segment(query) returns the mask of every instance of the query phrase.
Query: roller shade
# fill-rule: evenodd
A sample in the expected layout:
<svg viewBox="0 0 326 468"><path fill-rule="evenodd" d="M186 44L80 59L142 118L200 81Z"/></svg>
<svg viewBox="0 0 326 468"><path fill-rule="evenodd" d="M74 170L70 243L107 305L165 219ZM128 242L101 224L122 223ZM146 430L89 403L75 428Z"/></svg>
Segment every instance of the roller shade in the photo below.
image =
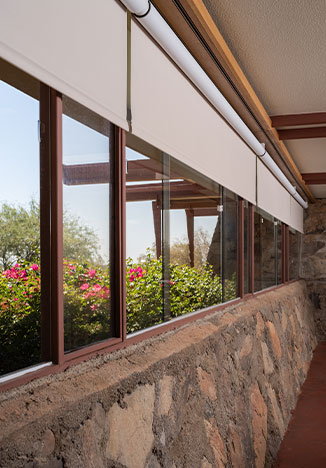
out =
<svg viewBox="0 0 326 468"><path fill-rule="evenodd" d="M132 132L136 135L226 187L251 202L255 203L256 163L254 154L180 71L145 32L132 20L131 37L131 96Z"/></svg>
<svg viewBox="0 0 326 468"><path fill-rule="evenodd" d="M290 221L289 225L298 231L302 233L303 233L303 221L304 211L303 209L298 202L291 197L291 206Z"/></svg>
<svg viewBox="0 0 326 468"><path fill-rule="evenodd" d="M290 210L291 196L288 191L284 188L264 164L259 159L257 162L257 206L288 225L290 221Z"/></svg>
<svg viewBox="0 0 326 468"><path fill-rule="evenodd" d="M126 120L127 32L126 12L116 0L57 0L53 1L35 0L0 0L0 51L2 58L89 108L123 128L127 128Z"/></svg>

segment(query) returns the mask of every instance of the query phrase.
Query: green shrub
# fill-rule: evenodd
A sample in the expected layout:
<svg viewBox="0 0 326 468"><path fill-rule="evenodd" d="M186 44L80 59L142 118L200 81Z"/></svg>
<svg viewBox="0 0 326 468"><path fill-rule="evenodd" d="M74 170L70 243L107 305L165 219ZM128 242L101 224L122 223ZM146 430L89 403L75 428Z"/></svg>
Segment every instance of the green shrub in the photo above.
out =
<svg viewBox="0 0 326 468"><path fill-rule="evenodd" d="M212 268L208 263L196 269L187 265L171 264L168 270L169 278L163 281L163 266L161 258L156 259L148 255L140 265L128 258L126 268L126 295L127 333L132 333L163 322L165 312L165 319L172 318L214 305L222 302L222 286L220 277L214 275ZM15 266L0 273L0 375L21 368L40 362L40 269L38 264L19 261ZM110 283L109 268L105 269L88 263L64 261L63 274L65 349L71 350L112 336L110 314ZM225 282L224 295L226 301L236 297L236 283L235 276Z"/></svg>

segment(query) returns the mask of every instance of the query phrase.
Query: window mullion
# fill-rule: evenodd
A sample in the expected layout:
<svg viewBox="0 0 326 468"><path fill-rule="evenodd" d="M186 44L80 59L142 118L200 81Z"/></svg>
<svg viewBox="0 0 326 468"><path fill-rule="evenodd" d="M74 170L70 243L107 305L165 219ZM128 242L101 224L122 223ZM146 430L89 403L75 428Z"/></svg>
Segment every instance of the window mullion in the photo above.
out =
<svg viewBox="0 0 326 468"><path fill-rule="evenodd" d="M52 362L61 365L64 360L64 328L63 305L63 213L62 190L62 95L54 90L51 90L51 102L50 100L51 116L51 310Z"/></svg>

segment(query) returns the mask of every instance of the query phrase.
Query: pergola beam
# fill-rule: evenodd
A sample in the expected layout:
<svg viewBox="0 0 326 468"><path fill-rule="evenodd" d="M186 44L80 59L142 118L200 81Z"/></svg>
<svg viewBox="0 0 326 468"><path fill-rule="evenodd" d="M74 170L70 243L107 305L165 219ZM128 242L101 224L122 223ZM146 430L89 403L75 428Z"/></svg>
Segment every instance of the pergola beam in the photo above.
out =
<svg viewBox="0 0 326 468"><path fill-rule="evenodd" d="M288 129L278 130L278 132L280 140L306 139L317 138L325 138L326 136L326 127L312 127L308 128Z"/></svg>
<svg viewBox="0 0 326 468"><path fill-rule="evenodd" d="M320 173L306 173L302 174L302 176L306 184L311 185L317 185L326 184L326 172L322 172Z"/></svg>
<svg viewBox="0 0 326 468"><path fill-rule="evenodd" d="M282 115L270 116L273 128L287 127L294 126L315 125L326 124L326 112L321 112L317 113L292 114Z"/></svg>

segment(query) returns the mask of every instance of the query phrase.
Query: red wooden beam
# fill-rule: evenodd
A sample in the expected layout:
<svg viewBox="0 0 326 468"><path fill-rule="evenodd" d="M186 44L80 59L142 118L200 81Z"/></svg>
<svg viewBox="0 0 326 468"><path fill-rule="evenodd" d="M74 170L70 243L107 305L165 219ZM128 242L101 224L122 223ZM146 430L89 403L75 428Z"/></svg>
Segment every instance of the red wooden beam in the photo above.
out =
<svg viewBox="0 0 326 468"><path fill-rule="evenodd" d="M312 127L310 128L287 129L282 130L278 130L278 133L280 140L301 139L318 138L322 138L326 137L326 127Z"/></svg>
<svg viewBox="0 0 326 468"><path fill-rule="evenodd" d="M110 177L110 166L108 162L101 163L93 163L70 165L63 165L63 183L66 185L81 185L96 184L109 183ZM163 178L161 163L154 160L141 160L129 161L127 165L127 171L126 178L127 182L159 180ZM171 170L170 179L181 179L180 175L172 171Z"/></svg>
<svg viewBox="0 0 326 468"><path fill-rule="evenodd" d="M271 116L272 126L276 128L288 126L311 125L326 124L326 112L320 112L318 113L311 113L297 114L281 115Z"/></svg>
<svg viewBox="0 0 326 468"><path fill-rule="evenodd" d="M213 199L220 198L217 194L206 189L196 184L194 184L184 181L180 182L170 182L170 196L173 200L196 199L208 198ZM127 185L127 202L137 201L156 200L158 196L161 196L163 188L162 184L160 181L159 183L147 184Z"/></svg>
<svg viewBox="0 0 326 468"><path fill-rule="evenodd" d="M302 174L302 177L305 183L309 185L313 185L326 184L326 172L321 172L319 173L306 173Z"/></svg>

